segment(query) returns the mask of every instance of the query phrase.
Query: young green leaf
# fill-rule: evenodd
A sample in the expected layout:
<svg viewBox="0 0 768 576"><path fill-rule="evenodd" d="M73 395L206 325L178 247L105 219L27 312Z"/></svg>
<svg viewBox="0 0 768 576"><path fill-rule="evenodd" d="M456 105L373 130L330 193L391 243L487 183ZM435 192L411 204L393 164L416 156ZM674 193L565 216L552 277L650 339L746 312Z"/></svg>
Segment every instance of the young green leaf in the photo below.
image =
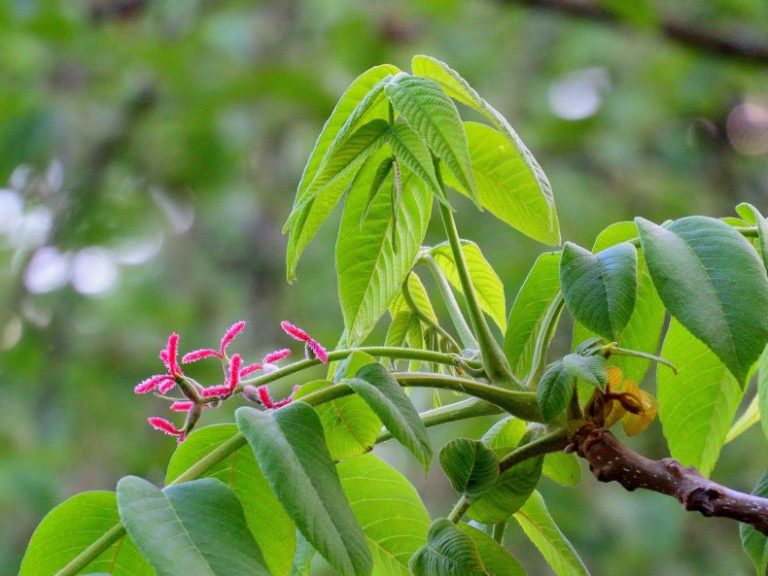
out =
<svg viewBox="0 0 768 576"><path fill-rule="evenodd" d="M740 523L739 527L742 547L744 551L754 564L757 576L765 576L768 572L768 540L765 535L757 530L752 525ZM768 497L768 473L765 473L759 480L752 492L753 495L765 498Z"/></svg>
<svg viewBox="0 0 768 576"><path fill-rule="evenodd" d="M754 250L741 234L726 224L712 218L696 216L679 219L665 228L640 218L636 221L649 270L656 288L667 309L695 336L706 344L723 362L740 383L744 383L750 369L768 343L768 276L765 268Z"/></svg>
<svg viewBox="0 0 768 576"><path fill-rule="evenodd" d="M455 490L466 497L469 502L475 501L493 485L499 477L499 463L493 451L485 446L482 442L465 438L456 438L445 445L441 450L439 456L441 466Z"/></svg>
<svg viewBox="0 0 768 576"><path fill-rule="evenodd" d="M606 362L604 357L600 355L590 355L586 356L576 353L566 355L562 359L563 365L570 373L573 376L581 379L604 391L606 387L608 376Z"/></svg>
<svg viewBox="0 0 768 576"><path fill-rule="evenodd" d="M526 161L514 144L506 135L484 124L473 122L464 122L464 128L467 136L473 172L479 197L483 207L489 210L495 216L513 228L533 239L548 245L559 245L559 229L553 228L552 209L549 198L543 194L537 180L531 177ZM466 196L470 194L451 173L445 173L445 182Z"/></svg>
<svg viewBox="0 0 768 576"><path fill-rule="evenodd" d="M392 176L384 181L381 191L373 199L367 216L361 227L360 218L366 206L368 193L367 186L379 162L372 162L362 170L360 180L351 189L346 202L336 246L336 263L341 303L349 344L358 344L368 335L398 293L413 265L427 229L431 213L432 200L423 183L410 172L404 174L404 193L396 208L398 225L392 213ZM397 251L393 244L393 234L396 239Z"/></svg>
<svg viewBox="0 0 768 576"><path fill-rule="evenodd" d="M563 486L573 486L579 483L581 478L581 469L578 458L575 453L557 452L545 454L542 473L546 476L557 483Z"/></svg>
<svg viewBox="0 0 768 576"><path fill-rule="evenodd" d="M757 384L758 406L760 417L760 421L764 435L768 440L768 351L764 351L758 363Z"/></svg>
<svg viewBox="0 0 768 576"><path fill-rule="evenodd" d="M264 556L267 566L273 574L286 574L291 566L296 546L296 527L282 507L261 471L250 446L246 445L206 471L203 476L215 478L223 482L233 490L242 504L248 526L260 548L270 552ZM176 449L168 465L165 481L169 484L190 467L223 443L232 438L238 432L236 424L218 424L197 429ZM269 524L262 521L266 517L270 518Z"/></svg>
<svg viewBox="0 0 768 576"><path fill-rule="evenodd" d="M420 549L411 559L409 565L410 572L415 576L488 576L477 545L473 539L448 520L443 518L435 520L429 528L428 543Z"/></svg>
<svg viewBox="0 0 768 576"><path fill-rule="evenodd" d="M386 118L388 105L383 99L372 100L365 97L385 78L400 71L397 67L389 65L380 65L369 69L354 80L339 100L323 128L310 155L299 184L294 204L294 209L305 201L307 191L314 180L332 143L339 141L338 136L343 127L342 135L349 134L365 121L377 118ZM295 270L299 256L319 226L338 201L338 197L322 198L306 208L302 217L308 229L299 233L291 228L297 216L290 217L284 229L284 233L291 229L287 251L287 273L289 282L295 279ZM361 101L371 105L360 106ZM350 121L351 115L355 121Z"/></svg>
<svg viewBox="0 0 768 576"><path fill-rule="evenodd" d="M61 503L45 516L33 533L20 567L19 576L49 576L57 573L95 541L119 523L115 492L94 491L80 493ZM82 569L93 572L108 571L115 576L129 576L137 574L152 574L152 569L127 535L123 536Z"/></svg>
<svg viewBox="0 0 768 576"><path fill-rule="evenodd" d="M526 430L526 422L513 416L509 416L498 421L482 435L481 441L496 454L497 457L502 457L517 447L525 434Z"/></svg>
<svg viewBox="0 0 768 576"><path fill-rule="evenodd" d="M417 55L412 60L412 70L415 75L430 78L438 83L449 96L482 114L498 130L506 136L515 147L524 164L525 170L519 177L519 186L527 191L537 189L547 205L548 226L540 230L542 236L535 238L550 245L560 245L560 233L552 188L543 170L533 155L506 119L474 90L457 72L441 61L425 55ZM502 220L512 219L512 214L505 209L500 201L496 208L489 206L484 206ZM526 192L522 197L528 198L530 193Z"/></svg>
<svg viewBox="0 0 768 576"><path fill-rule="evenodd" d="M341 380L351 388L369 405L392 435L396 439L407 448L427 470L432 457L432 450L427 431L417 411L399 384L384 366L378 363L365 365L358 370L354 378Z"/></svg>
<svg viewBox="0 0 768 576"><path fill-rule="evenodd" d="M435 323L438 321L427 292L417 273L412 271L408 276L407 283L408 291L419 312ZM390 306L390 314L395 315L402 311L411 311L401 292L395 299Z"/></svg>
<svg viewBox="0 0 768 576"><path fill-rule="evenodd" d="M373 574L392 576L408 576L408 561L418 549L426 543L430 517L415 488L401 473L375 456L368 454L340 462L337 467L342 486L353 512L365 535L373 558Z"/></svg>
<svg viewBox="0 0 768 576"><path fill-rule="evenodd" d="M561 531L550 514L542 497L538 492L534 491L528 500L514 515L515 520L519 523L525 533L542 555L550 567L557 576L588 576L589 572L574 548Z"/></svg>
<svg viewBox="0 0 768 576"><path fill-rule="evenodd" d="M518 292L509 314L504 342L504 351L515 375L522 379L531 370L534 346L542 321L559 290L559 271L561 252L542 253L534 263Z"/></svg>
<svg viewBox="0 0 768 576"><path fill-rule="evenodd" d="M133 476L121 478L117 485L117 500L120 517L126 530L138 548L154 567L158 576L173 576L184 574L190 576L236 576L240 575L269 576L262 555L247 526L242 508L234 492L218 480L211 478L195 480L168 487L162 491L146 480Z"/></svg>
<svg viewBox="0 0 768 576"><path fill-rule="evenodd" d="M542 376L537 389L537 399L545 422L549 422L564 410L569 401L574 389L573 376L561 360L557 360L549 366Z"/></svg>
<svg viewBox="0 0 768 576"><path fill-rule="evenodd" d="M619 343L624 348L653 354L657 352L665 317L665 308L654 287L642 253L638 253L638 286L634 309L628 323L622 331ZM633 222L625 221L611 224L596 237L592 252L596 253L637 237L637 228ZM615 356L610 357L610 364L620 367L626 379L641 383L651 364L649 360L630 356ZM574 328L572 341L574 345L587 339L595 334L577 322Z"/></svg>
<svg viewBox="0 0 768 576"><path fill-rule="evenodd" d="M567 241L564 246L560 267L560 277L564 298L567 306L577 320L586 327L608 340L618 341L622 330L628 323L634 307L637 291L637 252L632 244L622 243L595 254Z"/></svg>
<svg viewBox="0 0 768 576"><path fill-rule="evenodd" d="M659 416L671 454L685 465L695 466L705 477L711 472L718 458L722 446L743 394L739 384L716 355L703 343L686 330L678 321L672 319L661 352L662 356L674 364L678 371L676 375L670 370L658 370L657 375L657 391L659 406Z"/></svg>
<svg viewBox="0 0 768 576"><path fill-rule="evenodd" d="M528 459L504 471L494 486L487 490L483 496L472 504L467 514L471 519L488 524L495 524L505 520L523 505L537 485L541 477L543 456ZM530 441L530 432L523 437L521 444Z"/></svg>
<svg viewBox="0 0 768 576"><path fill-rule="evenodd" d="M342 490L338 476L329 452L323 442L323 428L319 417L311 407L299 400L281 409L268 414L246 406L236 410L236 420L241 431L246 437L269 483L287 512L310 543L344 576L358 576L371 574L372 562L364 534L356 521Z"/></svg>
<svg viewBox="0 0 768 576"><path fill-rule="evenodd" d="M448 205L447 197L437 178L431 154L428 147L416 132L406 123L396 123L391 129L389 142L391 150L399 162L425 183L430 191L442 202Z"/></svg>
<svg viewBox="0 0 768 576"><path fill-rule="evenodd" d="M752 220L757 228L758 232L758 243L764 266L768 266L768 221L757 208L747 203L742 203L737 206L736 209L739 214L750 215Z"/></svg>
<svg viewBox="0 0 768 576"><path fill-rule="evenodd" d="M480 206L472 170L466 135L458 112L454 104L445 94L439 84L429 79L417 77L402 73L388 79L385 84L385 93L393 107L428 146L436 157L442 160L475 202Z"/></svg>
<svg viewBox="0 0 768 576"><path fill-rule="evenodd" d="M478 552L484 566L486 576L526 576L525 571L516 559L511 556L500 544L480 530L466 523L461 523L458 527L465 534L469 536L477 547Z"/></svg>
<svg viewBox="0 0 768 576"><path fill-rule="evenodd" d="M494 321L503 333L506 329L506 304L503 284L493 268L484 256L476 243L469 241L463 241L461 246L470 276L477 295L480 306ZM462 290L460 279L458 275L450 246L444 243L434 247L430 252L453 287L461 292Z"/></svg>
<svg viewBox="0 0 768 576"><path fill-rule="evenodd" d="M385 339L385 345L397 347L401 346L405 343L409 326L412 320L418 321L410 311L400 311L393 316L388 329Z"/></svg>

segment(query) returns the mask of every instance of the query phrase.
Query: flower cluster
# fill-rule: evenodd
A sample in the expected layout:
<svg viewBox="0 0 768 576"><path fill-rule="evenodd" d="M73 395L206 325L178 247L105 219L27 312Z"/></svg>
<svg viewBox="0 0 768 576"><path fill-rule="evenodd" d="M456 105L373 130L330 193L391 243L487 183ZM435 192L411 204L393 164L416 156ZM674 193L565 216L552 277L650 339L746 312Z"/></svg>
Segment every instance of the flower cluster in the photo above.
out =
<svg viewBox="0 0 768 576"><path fill-rule="evenodd" d="M245 328L247 323L241 321L232 325L224 334L217 349L209 348L197 349L182 356L181 363L185 365L209 358L216 358L221 361L224 371L224 383L205 387L184 373L178 360L179 334L173 333L169 336L166 346L160 353L160 358L166 369L165 373L153 375L139 383L134 389L135 394L154 392L164 398L171 400L170 411L187 413L186 421L180 429L163 417L149 417L148 422L152 428L177 438L177 442L182 443L197 421L203 409L216 406L238 392L242 392L244 397L269 409L276 409L291 403L298 387L294 388L290 396L278 401L273 400L266 386L250 386L242 380L260 371L265 374L273 372L279 368L277 363L291 354L289 348L280 349L266 355L260 362L245 365L242 356L237 353L228 355L228 347ZM327 364L328 356L325 348L301 329L284 320L280 326L290 337L304 343L306 356ZM177 387L183 398L176 398L165 396Z"/></svg>

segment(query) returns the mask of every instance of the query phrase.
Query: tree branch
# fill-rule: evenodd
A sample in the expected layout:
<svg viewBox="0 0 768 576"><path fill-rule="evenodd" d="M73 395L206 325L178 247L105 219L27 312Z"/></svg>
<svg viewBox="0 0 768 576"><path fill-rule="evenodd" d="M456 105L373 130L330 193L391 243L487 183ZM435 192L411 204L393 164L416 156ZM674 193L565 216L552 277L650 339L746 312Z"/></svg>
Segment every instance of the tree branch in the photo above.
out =
<svg viewBox="0 0 768 576"><path fill-rule="evenodd" d="M679 20L661 19L659 23L660 32L668 39L684 47L722 57L732 58L761 65L768 65L768 44L743 35L738 37L728 37ZM573 0L501 0L508 4L517 3L536 9L552 11L587 20L616 24L622 24L621 17L591 1Z"/></svg>
<svg viewBox="0 0 768 576"><path fill-rule="evenodd" d="M580 429L573 437L569 449L574 450L590 464L590 469L600 482L616 481L629 491L641 488L676 497L687 511L698 511L703 515L730 518L750 525L768 536L768 499L730 489L704 477L694 468L687 468L674 459L651 460L635 452L618 441L609 430L589 424Z"/></svg>

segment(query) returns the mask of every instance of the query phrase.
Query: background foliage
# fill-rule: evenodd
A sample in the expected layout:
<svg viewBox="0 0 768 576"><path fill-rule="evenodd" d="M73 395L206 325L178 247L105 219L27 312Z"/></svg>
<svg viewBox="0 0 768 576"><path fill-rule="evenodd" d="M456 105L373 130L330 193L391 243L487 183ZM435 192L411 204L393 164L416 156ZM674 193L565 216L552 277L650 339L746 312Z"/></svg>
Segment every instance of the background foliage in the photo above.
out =
<svg viewBox="0 0 768 576"><path fill-rule="evenodd" d="M588 247L606 224L639 215L657 222L691 213L722 215L741 200L765 209L768 184L768 65L686 48L663 36L660 16L747 41L768 34L768 6L759 0L676 1L673 9L650 5L644 19L619 0L603 3L621 22L591 22L530 7L536 2L355 2L340 0L269 2L98 0L77 3L48 0L11 0L0 4L0 386L0 576L13 574L32 529L46 511L69 495L85 489L112 489L117 478L132 473L160 481L171 444L144 425L151 400L134 397L133 384L159 367L156 355L170 330L180 331L186 349L210 345L230 322L244 317L251 325L240 346L257 356L279 341L279 319L299 321L329 345L337 340L342 324L331 257L335 228L326 225L299 265L297 284L286 286L281 228L312 141L343 88L361 71L383 61L406 67L413 53L428 53L449 62L510 119L546 170L553 185L564 238ZM685 516L670 499L599 485L587 476L576 490L542 484L551 511L596 574L750 573L733 523ZM467 201L458 214L461 233L481 243L512 297L541 246L510 233L489 215L479 215ZM768 460L759 430L753 429L727 449L712 477L748 491ZM432 512L445 513L453 492L436 465L427 477L412 459L381 448L418 486L434 485L424 496ZM541 561L523 539L510 535L508 543L532 574ZM664 449L657 429L640 440L643 452L660 457ZM232 419L216 410L207 418Z"/></svg>

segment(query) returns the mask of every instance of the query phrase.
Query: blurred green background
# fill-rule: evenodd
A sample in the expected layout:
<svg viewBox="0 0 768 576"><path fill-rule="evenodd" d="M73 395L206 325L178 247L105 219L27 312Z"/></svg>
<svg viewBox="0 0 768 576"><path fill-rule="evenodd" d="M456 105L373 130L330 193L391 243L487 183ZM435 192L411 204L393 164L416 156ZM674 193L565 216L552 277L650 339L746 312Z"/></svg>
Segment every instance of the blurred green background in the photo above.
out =
<svg viewBox="0 0 768 576"><path fill-rule="evenodd" d="M303 259L295 286L285 284L281 229L305 160L322 123L346 85L366 67L387 61L407 69L411 55L424 52L449 62L510 119L542 163L554 187L564 238L586 245L609 223L639 215L657 221L693 213L727 216L740 200L768 210L768 56L744 58L713 42L719 37L744 47L768 40L768 4L764 0L594 1L364 1L332 0L267 2L182 0L0 0L0 515L0 576L15 574L30 532L49 509L78 490L111 489L120 476L137 473L159 481L174 442L148 429L145 417L163 412L163 402L132 394L134 384L161 369L157 354L171 330L181 332L183 350L216 344L223 330L238 318L250 323L237 345L251 360L287 343L278 324L288 318L331 345L342 330L333 267L334 225L326 225ZM542 486L553 514L596 575L750 574L751 568L739 549L737 524L685 514L672 499L600 485L587 472L577 489L562 489L545 480ZM460 232L479 242L506 283L509 303L536 254L544 249L458 199ZM727 447L713 477L747 491L768 466L765 439L756 427ZM437 468L426 477L391 446L381 450L410 475L434 513L445 513L454 495ZM533 575L549 573L532 547L512 528L507 543ZM651 456L666 455L658 424L632 444ZM206 415L206 423L231 417L226 408ZM573 3L589 7L586 16L566 13ZM483 422L466 424L466 433L481 434ZM452 432L443 429L433 432L438 443Z"/></svg>

